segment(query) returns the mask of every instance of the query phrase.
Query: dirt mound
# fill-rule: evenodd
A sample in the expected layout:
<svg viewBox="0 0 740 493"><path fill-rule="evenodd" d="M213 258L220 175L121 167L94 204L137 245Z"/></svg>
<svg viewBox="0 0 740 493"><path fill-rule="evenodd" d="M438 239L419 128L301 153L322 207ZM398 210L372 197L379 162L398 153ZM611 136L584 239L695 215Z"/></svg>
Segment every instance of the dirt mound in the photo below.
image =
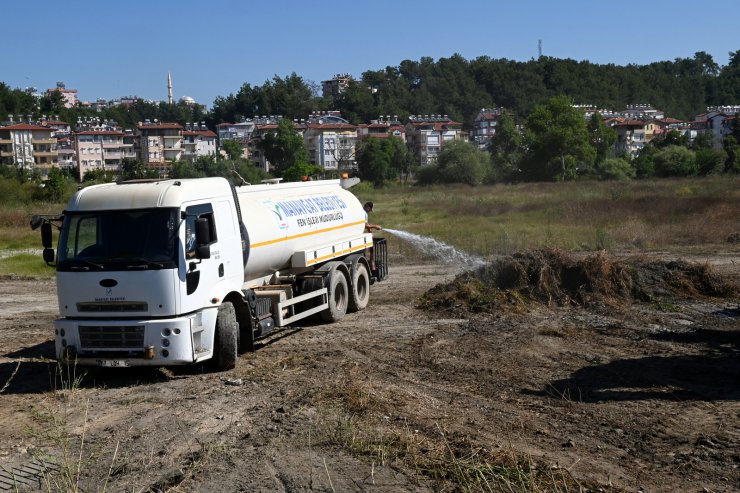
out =
<svg viewBox="0 0 740 493"><path fill-rule="evenodd" d="M709 264L696 264L683 261L649 261L642 258L614 259L602 252L583 258L556 250L532 250L497 259L482 267L459 275L451 283L438 285L427 292L419 302L419 308L438 309L463 314L467 312L491 312L503 309L523 309L528 302L562 305L586 305L597 304L618 305L634 301L653 302L669 299L706 296L730 298L740 296L740 287L715 273Z"/></svg>

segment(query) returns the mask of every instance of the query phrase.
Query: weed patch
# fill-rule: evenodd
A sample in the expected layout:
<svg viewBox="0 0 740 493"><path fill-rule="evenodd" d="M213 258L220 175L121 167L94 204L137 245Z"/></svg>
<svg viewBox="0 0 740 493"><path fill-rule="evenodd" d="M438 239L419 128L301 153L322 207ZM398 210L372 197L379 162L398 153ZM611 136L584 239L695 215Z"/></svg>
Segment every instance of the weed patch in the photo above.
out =
<svg viewBox="0 0 740 493"><path fill-rule="evenodd" d="M707 264L694 264L683 261L648 261L638 258L630 260L613 260L604 251L581 259L557 250L535 250L522 252L496 260L478 269L461 274L450 283L435 286L422 297L418 304L420 308L450 311L462 316L470 312L490 312L513 307L520 309L528 303L534 302L564 306L570 304L585 305L596 304L619 305L636 301L669 304L665 299L705 297L733 298L740 295L740 286L720 276Z"/></svg>

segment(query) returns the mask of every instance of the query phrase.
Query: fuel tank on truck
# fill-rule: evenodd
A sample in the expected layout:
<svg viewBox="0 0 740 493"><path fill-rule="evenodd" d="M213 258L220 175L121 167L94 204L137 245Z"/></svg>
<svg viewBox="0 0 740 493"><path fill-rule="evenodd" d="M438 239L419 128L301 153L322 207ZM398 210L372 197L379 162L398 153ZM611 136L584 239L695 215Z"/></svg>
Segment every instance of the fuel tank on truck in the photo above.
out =
<svg viewBox="0 0 740 493"><path fill-rule="evenodd" d="M245 283L249 283L272 274L276 271L286 272L290 269L292 256L296 252L308 250L324 245L358 238L364 234L365 213L359 200L350 192L342 188L339 180L324 180L304 182L242 186L236 188L241 210L243 222L247 229L249 244L249 253L245 271Z"/></svg>

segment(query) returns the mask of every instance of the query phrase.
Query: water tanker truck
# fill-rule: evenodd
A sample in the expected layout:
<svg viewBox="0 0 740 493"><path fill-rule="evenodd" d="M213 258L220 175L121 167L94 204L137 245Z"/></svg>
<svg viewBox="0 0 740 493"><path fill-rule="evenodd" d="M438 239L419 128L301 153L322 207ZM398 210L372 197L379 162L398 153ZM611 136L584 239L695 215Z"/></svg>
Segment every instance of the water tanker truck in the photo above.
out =
<svg viewBox="0 0 740 493"><path fill-rule="evenodd" d="M41 229L44 261L55 266L60 316L55 322L55 348L59 360L108 367L181 365L211 360L220 371L235 367L238 354L253 349L255 340L313 315L334 323L347 313L364 309L369 301L370 284L387 276L387 253L384 239L374 239L365 229L366 215L357 198L342 186L343 180L233 186L223 178L196 179L131 181L91 186L78 190L60 216L34 216L30 226ZM52 248L53 225L59 229L58 250ZM374 247L373 270L367 253Z"/></svg>

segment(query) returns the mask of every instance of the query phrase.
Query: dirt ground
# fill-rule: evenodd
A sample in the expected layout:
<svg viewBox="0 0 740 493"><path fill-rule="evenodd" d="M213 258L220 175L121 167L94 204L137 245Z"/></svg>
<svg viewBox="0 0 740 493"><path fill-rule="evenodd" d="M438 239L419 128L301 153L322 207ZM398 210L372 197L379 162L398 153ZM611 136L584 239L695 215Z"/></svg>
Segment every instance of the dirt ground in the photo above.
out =
<svg viewBox="0 0 740 493"><path fill-rule="evenodd" d="M57 312L54 281L1 279L0 289L0 490L15 491L7 479L15 476L24 489L97 491L394 492L451 491L740 491L740 307L737 300L706 298L595 308L531 305L527 310L470 315L465 318L416 308L419 297L435 284L451 281L456 272L429 260L394 257L389 279L372 287L369 307L334 324L306 326L282 332L261 343L256 352L243 355L234 370L218 374L205 367L112 371L58 368L53 359L53 320ZM718 271L740 282L740 252L686 259L711 262Z"/></svg>

